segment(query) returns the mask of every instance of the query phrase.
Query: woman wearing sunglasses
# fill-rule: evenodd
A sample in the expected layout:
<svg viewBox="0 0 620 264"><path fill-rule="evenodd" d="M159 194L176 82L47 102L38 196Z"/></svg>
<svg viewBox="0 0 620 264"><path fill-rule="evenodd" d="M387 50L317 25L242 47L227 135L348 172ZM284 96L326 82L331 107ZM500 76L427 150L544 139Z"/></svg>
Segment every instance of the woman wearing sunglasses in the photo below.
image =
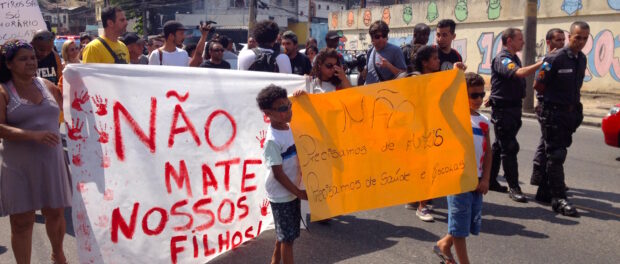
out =
<svg viewBox="0 0 620 264"><path fill-rule="evenodd" d="M346 75L344 70L340 64L338 52L334 49L329 48L325 48L316 55L314 64L311 72L310 93L324 93L351 87L352 86Z"/></svg>
<svg viewBox="0 0 620 264"><path fill-rule="evenodd" d="M74 63L80 63L79 57L80 53L80 51L76 44L74 40L68 40L63 43L61 51L63 51L61 53L63 60L63 66L66 68L67 64Z"/></svg>

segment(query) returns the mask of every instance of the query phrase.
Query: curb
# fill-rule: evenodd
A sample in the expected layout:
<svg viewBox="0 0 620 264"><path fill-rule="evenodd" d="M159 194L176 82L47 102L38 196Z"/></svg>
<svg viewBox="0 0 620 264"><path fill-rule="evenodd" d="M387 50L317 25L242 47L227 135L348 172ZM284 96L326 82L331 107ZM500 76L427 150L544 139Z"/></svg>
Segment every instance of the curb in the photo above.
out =
<svg viewBox="0 0 620 264"><path fill-rule="evenodd" d="M589 120L588 119L600 118L596 117L584 116L584 120L583 120L581 125L583 125L592 127L596 127L600 128L601 126L601 121L597 121ZM522 112L522 117L524 117L530 119L537 119L536 115L533 113ZM489 109L480 109L481 112L485 113L490 115L492 111Z"/></svg>

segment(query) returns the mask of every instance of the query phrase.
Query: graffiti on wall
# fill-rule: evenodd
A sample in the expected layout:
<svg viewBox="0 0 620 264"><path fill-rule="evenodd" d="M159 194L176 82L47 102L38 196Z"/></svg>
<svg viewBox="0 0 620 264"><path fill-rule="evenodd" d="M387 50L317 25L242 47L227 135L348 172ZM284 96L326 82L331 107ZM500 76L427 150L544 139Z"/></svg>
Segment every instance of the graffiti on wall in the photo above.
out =
<svg viewBox="0 0 620 264"><path fill-rule="evenodd" d="M427 14L426 18L428 22L432 22L439 17L438 7L435 1L431 1L428 6L427 9Z"/></svg>
<svg viewBox="0 0 620 264"><path fill-rule="evenodd" d="M467 0L457 0L457 2L454 10L455 18L460 22L462 22L466 20L468 16L468 13Z"/></svg>
<svg viewBox="0 0 620 264"><path fill-rule="evenodd" d="M335 12L330 16L332 16L331 27L334 29L338 28L338 15L340 15L336 12Z"/></svg>
<svg viewBox="0 0 620 264"><path fill-rule="evenodd" d="M488 19L490 20L494 20L500 17L501 5L501 1L499 0L489 0L488 5L487 14L488 12Z"/></svg>
<svg viewBox="0 0 620 264"><path fill-rule="evenodd" d="M406 5L403 9L402 16L403 20L408 26L411 21L412 21L413 17L413 13L412 6Z"/></svg>
<svg viewBox="0 0 620 264"><path fill-rule="evenodd" d="M591 35L582 51L588 57L588 65L584 81L588 82L595 77L605 77L608 73L615 81L620 82L620 58L615 56L615 50L620 48L620 35L615 35L609 30L605 29L595 35ZM501 33L496 35L492 32L484 32L478 37L477 45L482 59L478 65L478 74L491 74L491 60L502 50L501 39ZM537 44L537 54L542 56L542 52L549 52L544 39ZM461 52L465 61L466 52ZM564 33L568 36L568 31Z"/></svg>
<svg viewBox="0 0 620 264"><path fill-rule="evenodd" d="M565 12L566 14L571 15L575 14L578 10L582 9L583 5L581 0L564 0L561 7L561 10Z"/></svg>
<svg viewBox="0 0 620 264"><path fill-rule="evenodd" d="M370 26L370 25L372 18L372 14L370 10L371 9L366 9L363 14L363 22L365 26Z"/></svg>
<svg viewBox="0 0 620 264"><path fill-rule="evenodd" d="M382 21L383 21L388 25L390 25L390 21L391 17L390 12L390 8L384 8L382 12Z"/></svg>
<svg viewBox="0 0 620 264"><path fill-rule="evenodd" d="M349 11L347 17L347 25L348 27L352 27L354 24L355 20L353 11Z"/></svg>

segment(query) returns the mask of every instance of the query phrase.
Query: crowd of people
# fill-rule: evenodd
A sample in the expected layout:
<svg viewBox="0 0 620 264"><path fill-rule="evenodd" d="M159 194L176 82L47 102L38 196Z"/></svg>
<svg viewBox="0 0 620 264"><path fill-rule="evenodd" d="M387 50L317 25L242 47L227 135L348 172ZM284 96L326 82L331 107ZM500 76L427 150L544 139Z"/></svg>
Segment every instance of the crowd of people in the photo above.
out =
<svg viewBox="0 0 620 264"><path fill-rule="evenodd" d="M176 21L165 22L162 35L143 40L134 33L126 33L127 20L122 9L112 6L101 10L104 32L100 37L81 36L79 45L70 39L63 44L60 57L53 47L54 35L48 31L38 31L30 41L10 40L2 45L0 57L0 136L3 145L0 190L0 216L10 216L12 247L17 263L29 263L35 210L41 210L45 218L45 225L53 250L51 258L54 263L67 263L62 247L65 224L63 209L70 206L71 186L59 126L62 122L62 69L72 63L146 64L288 73L306 76L310 84L307 89L295 92L294 97L308 93L325 93L353 87L347 75L343 55L336 50L340 36L334 31L328 32L325 37L327 47L319 51L316 39L307 39L304 51L299 49L298 38L293 31L282 32L274 21L259 21L253 29L246 48L235 54L230 37L215 33L211 24L200 24L201 37L196 45L183 46L187 27ZM475 191L448 196L448 233L436 243L435 253L447 263L456 263L451 250L453 245L459 263L469 263L465 239L470 233L477 235L481 227L482 196L489 190L508 193L509 198L517 202L528 201L519 186L517 155L520 147L516 137L521 125L521 110L526 84L525 77L536 74L535 88L538 100L536 110L542 133L535 157L531 183L539 187L534 199L550 205L555 212L569 216L577 216L576 208L567 200L563 166L574 133L583 119L580 92L586 66L586 57L581 51L589 35L589 25L584 22L574 22L570 28L570 34L566 46L563 29L549 30L546 39L550 51L541 61L524 66L517 55L524 45L523 33L515 27L502 31L502 50L492 61L491 94L485 102L485 79L473 72L465 73L475 147L479 183ZM287 92L276 85L269 85L256 96L259 109L271 120L265 147L264 160L271 172L265 181L276 227L276 244L271 263L293 263L293 242L299 235L300 199L307 199L307 194L300 186L297 155L289 153L295 144L289 125L292 114ZM460 54L451 46L456 34L456 23L448 18L437 23L435 43L428 45L430 26L423 24L414 25L412 43L401 48L388 42L390 29L384 21L374 21L369 28L372 46L367 50L364 62L359 69L358 86L452 69L467 70ZM433 222L432 200L406 204L422 221ZM484 105L492 109L491 121L477 111ZM502 163L508 187L502 186L497 179ZM490 127L494 128L495 140L491 146Z"/></svg>

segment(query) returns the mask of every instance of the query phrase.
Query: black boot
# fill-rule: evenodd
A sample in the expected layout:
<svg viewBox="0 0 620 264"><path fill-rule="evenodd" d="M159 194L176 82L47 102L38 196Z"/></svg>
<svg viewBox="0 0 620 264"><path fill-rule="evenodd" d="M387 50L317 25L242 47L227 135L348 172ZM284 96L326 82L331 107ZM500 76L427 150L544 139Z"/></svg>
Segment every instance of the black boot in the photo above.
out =
<svg viewBox="0 0 620 264"><path fill-rule="evenodd" d="M553 210L556 212L566 216L577 217L578 213L576 209L567 199L563 198L553 198L551 205Z"/></svg>
<svg viewBox="0 0 620 264"><path fill-rule="evenodd" d="M515 188L510 188L509 192L509 196L513 201L522 203L526 203L527 201L526 197L524 195L519 187Z"/></svg>

